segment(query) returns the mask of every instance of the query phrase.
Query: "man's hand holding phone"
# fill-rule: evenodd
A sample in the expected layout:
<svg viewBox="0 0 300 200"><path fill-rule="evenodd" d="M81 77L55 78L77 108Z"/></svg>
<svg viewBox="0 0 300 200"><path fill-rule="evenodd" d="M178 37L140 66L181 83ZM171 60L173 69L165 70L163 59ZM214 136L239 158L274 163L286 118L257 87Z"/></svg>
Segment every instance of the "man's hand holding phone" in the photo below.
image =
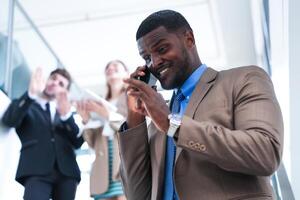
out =
<svg viewBox="0 0 300 200"><path fill-rule="evenodd" d="M157 81L156 77L151 73L149 67L145 66L144 66L139 69L142 69L144 73L145 74L141 76L137 76L137 79L140 80L149 85L152 87L155 86L155 85Z"/></svg>
<svg viewBox="0 0 300 200"><path fill-rule="evenodd" d="M169 109L164 100L161 94L160 94L149 85L142 81L141 82L141 77L145 76L149 72L145 72L146 66L142 66L137 68L137 70L133 73L131 75L129 79L125 79L124 82L128 84L127 92L128 100L128 117L127 121L129 128L135 127L144 121L146 116L150 117L158 129L164 132L167 132L169 125L168 115L170 114Z"/></svg>

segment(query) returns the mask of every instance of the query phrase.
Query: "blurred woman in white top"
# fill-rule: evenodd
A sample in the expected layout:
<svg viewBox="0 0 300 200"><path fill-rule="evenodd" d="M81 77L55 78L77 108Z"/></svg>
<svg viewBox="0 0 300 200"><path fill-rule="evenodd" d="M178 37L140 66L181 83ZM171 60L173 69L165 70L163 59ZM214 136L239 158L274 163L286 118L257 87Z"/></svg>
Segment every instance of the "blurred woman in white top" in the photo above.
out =
<svg viewBox="0 0 300 200"><path fill-rule="evenodd" d="M112 60L105 66L105 73L107 85L107 89L106 100L115 106L116 109L109 108L99 101L89 100L78 102L77 109L82 118L84 123L87 123L90 118L91 112L101 116L104 120L104 125L98 128L92 128L84 130L84 138L88 144L95 152L95 160L92 167L90 177L90 195L96 200L100 199L119 200L125 200L125 197L122 188L119 170L120 163L118 143L115 135L120 126L125 120L127 113L125 90L125 85L122 79L129 77L128 69L122 61L118 60Z"/></svg>

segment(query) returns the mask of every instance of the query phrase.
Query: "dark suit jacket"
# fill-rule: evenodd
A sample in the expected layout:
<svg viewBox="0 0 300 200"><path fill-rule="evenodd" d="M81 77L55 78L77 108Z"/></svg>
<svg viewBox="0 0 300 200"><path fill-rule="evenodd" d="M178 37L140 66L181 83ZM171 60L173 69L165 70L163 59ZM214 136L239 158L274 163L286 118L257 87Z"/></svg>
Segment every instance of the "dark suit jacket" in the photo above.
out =
<svg viewBox="0 0 300 200"><path fill-rule="evenodd" d="M263 70L257 67L249 66L218 72L208 67L199 81L191 97L178 132L178 139L175 143L177 148L174 173L175 187L180 199L185 200L232 200L251 199L259 200L274 199L269 177L277 169L281 160L283 144L283 122L281 112L276 98L271 80ZM148 129L144 123L136 127L118 134L121 159L121 175L127 198L131 200L161 200L163 189L166 141L166 134L158 131L153 124Z"/></svg>
<svg viewBox="0 0 300 200"><path fill-rule="evenodd" d="M73 117L71 117L65 121L61 121L57 112L53 123L52 124L50 118L40 105L30 98L26 92L21 98L12 101L10 105L4 114L2 120L4 124L10 127L15 127L22 145L18 168L16 175L16 180L22 184L24 183L24 178L29 176L44 175L48 174L54 169L55 161L61 173L69 177L72 177L80 181L80 171L76 161L74 150L75 148L79 148L83 142L83 137L77 138L79 130L78 126L75 123Z"/></svg>

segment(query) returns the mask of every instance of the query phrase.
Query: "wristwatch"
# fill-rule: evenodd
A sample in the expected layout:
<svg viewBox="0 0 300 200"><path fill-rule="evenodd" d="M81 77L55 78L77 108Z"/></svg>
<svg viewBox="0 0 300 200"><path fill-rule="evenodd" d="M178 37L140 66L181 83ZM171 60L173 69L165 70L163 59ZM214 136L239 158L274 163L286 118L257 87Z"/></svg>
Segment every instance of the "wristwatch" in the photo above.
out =
<svg viewBox="0 0 300 200"><path fill-rule="evenodd" d="M172 113L168 115L169 123L169 128L167 134L170 137L174 137L175 134L177 130L180 126L181 124L181 120L182 116L178 114Z"/></svg>

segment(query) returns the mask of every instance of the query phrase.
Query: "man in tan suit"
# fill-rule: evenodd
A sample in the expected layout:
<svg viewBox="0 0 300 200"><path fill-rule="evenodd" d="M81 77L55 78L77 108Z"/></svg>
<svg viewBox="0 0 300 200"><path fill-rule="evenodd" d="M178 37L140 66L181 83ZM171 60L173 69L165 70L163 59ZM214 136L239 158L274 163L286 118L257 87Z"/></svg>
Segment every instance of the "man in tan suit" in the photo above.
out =
<svg viewBox="0 0 300 200"><path fill-rule="evenodd" d="M121 175L126 196L131 200L169 200L173 199L190 200L227 200L253 199L257 200L274 199L269 177L274 173L281 161L283 140L283 125L281 112L276 98L271 80L261 68L254 66L241 67L218 72L202 64L197 52L193 32L187 21L180 13L169 10L163 10L150 15L140 25L136 35L138 49L141 56L146 61L146 66L141 66L125 82L129 85L127 90L128 102L128 114L127 121L122 126L118 135L119 139L121 162ZM170 108L158 93L146 84L135 78L144 76L146 67L156 76L164 89L175 89ZM148 128L145 121L146 114L152 122Z"/></svg>

